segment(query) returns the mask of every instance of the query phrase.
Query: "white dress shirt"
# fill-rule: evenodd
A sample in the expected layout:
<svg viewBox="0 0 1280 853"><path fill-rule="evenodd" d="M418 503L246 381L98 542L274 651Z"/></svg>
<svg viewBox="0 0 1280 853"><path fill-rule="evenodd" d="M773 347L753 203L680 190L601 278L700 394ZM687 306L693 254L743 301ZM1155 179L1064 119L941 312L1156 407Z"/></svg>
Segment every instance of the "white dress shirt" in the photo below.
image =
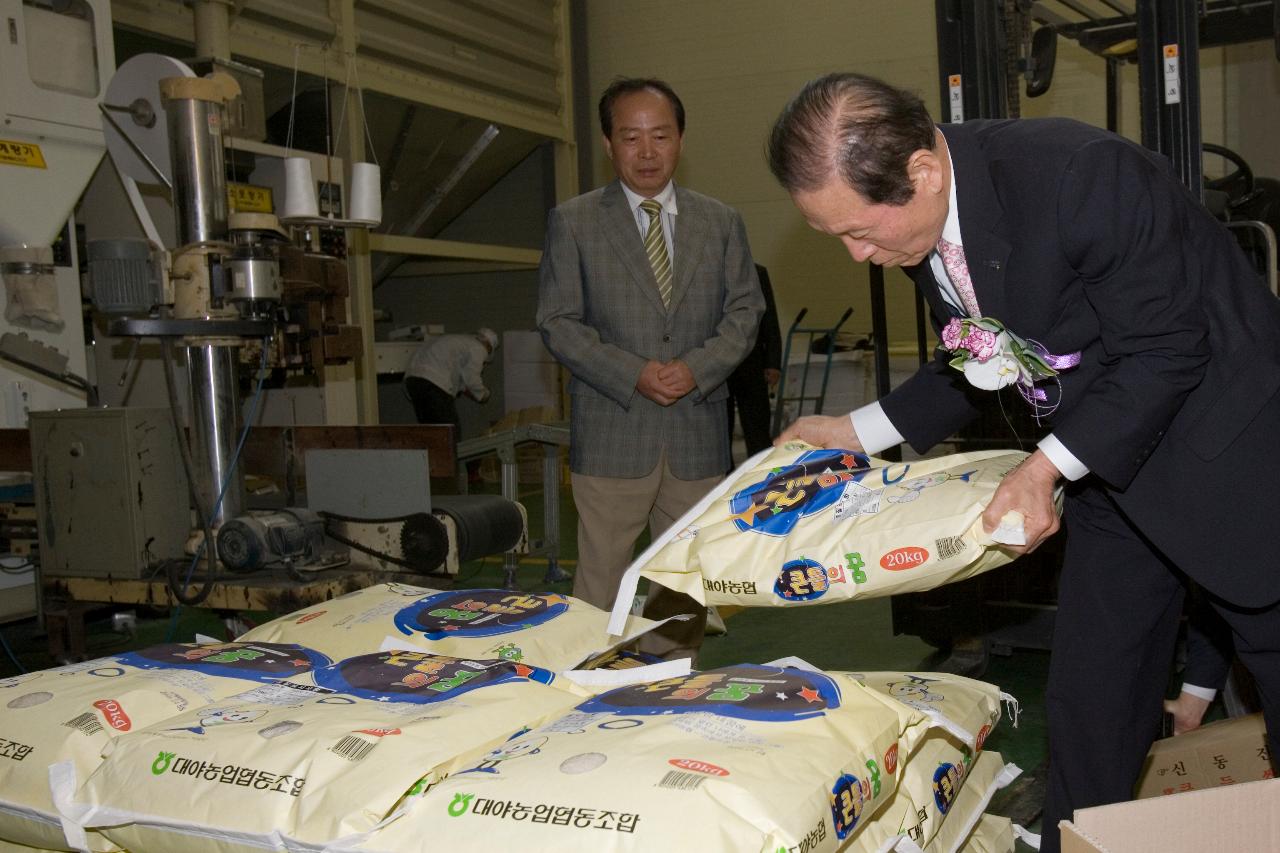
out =
<svg viewBox="0 0 1280 853"><path fill-rule="evenodd" d="M904 438L885 413L877 400L852 412L849 417L866 453L875 454L903 442ZM1038 446L1067 480L1078 480L1090 470L1051 433L1040 441ZM930 255L929 263L942 298L962 317L966 314L959 296L946 271L939 253L935 251ZM953 244L962 245L958 208L954 163L949 162L950 178L948 213L941 236Z"/></svg>

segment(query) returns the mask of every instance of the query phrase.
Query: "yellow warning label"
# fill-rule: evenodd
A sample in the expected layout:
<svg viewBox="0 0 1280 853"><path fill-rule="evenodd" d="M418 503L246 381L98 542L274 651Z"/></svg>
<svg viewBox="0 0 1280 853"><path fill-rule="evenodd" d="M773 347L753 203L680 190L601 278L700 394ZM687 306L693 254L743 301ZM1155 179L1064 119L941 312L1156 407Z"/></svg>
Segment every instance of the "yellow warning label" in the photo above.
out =
<svg viewBox="0 0 1280 853"><path fill-rule="evenodd" d="M1168 44L1163 46L1163 53L1165 58L1173 58L1179 55L1178 44Z"/></svg>
<svg viewBox="0 0 1280 853"><path fill-rule="evenodd" d="M961 85L961 75L953 74L948 76L948 85L952 87Z"/></svg>
<svg viewBox="0 0 1280 853"><path fill-rule="evenodd" d="M244 212L269 213L273 212L273 197L271 188L237 183L228 183L228 194L230 209L234 212Z"/></svg>
<svg viewBox="0 0 1280 853"><path fill-rule="evenodd" d="M0 139L0 164L23 166L35 168L46 169L47 166L39 146L31 143Z"/></svg>

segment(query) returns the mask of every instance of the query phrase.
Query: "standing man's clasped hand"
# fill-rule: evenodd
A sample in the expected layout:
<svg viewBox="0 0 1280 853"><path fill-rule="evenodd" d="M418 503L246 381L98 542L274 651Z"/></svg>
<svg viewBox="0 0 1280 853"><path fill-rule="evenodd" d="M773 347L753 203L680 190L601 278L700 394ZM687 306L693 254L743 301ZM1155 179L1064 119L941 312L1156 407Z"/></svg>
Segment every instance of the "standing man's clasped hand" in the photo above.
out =
<svg viewBox="0 0 1280 853"><path fill-rule="evenodd" d="M696 385L692 372L686 363L679 359L673 359L665 364L651 359L645 365L636 384L637 391L647 398L663 406L670 406L694 389Z"/></svg>

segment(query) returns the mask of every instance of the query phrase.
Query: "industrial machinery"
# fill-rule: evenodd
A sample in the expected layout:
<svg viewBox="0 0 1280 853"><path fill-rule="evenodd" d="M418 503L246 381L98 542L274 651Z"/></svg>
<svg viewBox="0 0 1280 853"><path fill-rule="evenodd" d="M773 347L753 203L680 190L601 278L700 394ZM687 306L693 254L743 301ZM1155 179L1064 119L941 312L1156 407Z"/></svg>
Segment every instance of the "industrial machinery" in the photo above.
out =
<svg viewBox="0 0 1280 853"><path fill-rule="evenodd" d="M0 47L0 200L0 278L5 306L0 331L0 427L25 428L30 410L83 407L88 399L86 359L80 308L79 262L72 210L103 155L104 144L96 107L115 61L108 0L72 0L56 3L27 0L0 0L0 18L6 25ZM9 601L35 599L37 575L25 569L4 572L2 595Z"/></svg>
<svg viewBox="0 0 1280 853"><path fill-rule="evenodd" d="M227 31L232 3L193 0L197 61L142 53L114 68L108 0L0 0L11 38L0 41L5 125L0 134L0 182L6 199L32 199L31 205L6 204L0 219L0 265L9 304L0 356L22 369L22 379L0 388L0 409L14 426L25 424L27 407L41 410L31 418L40 537L46 576L145 580L163 571L178 602L203 602L219 572L245 573L283 565L295 576L345 564L353 547L386 568L425 573L457 571L458 561L519 547L528 540L523 508L503 499L499 508L476 498L398 517L336 516L305 507L249 508L240 456L269 372L277 383L323 389L330 372L352 362L362 347L361 330L348 322L347 229L373 227L380 217L377 192L343 192L343 165L332 157L284 150L242 135L261 122L260 72L231 61ZM80 282L71 237L50 248L106 149L144 238L88 241L84 253L96 328L129 342L160 341L168 408L97 407L85 362ZM371 175L376 188L376 166L354 163L352 181ZM62 396L36 399L32 375ZM73 256L65 276L56 268L58 250ZM324 165L318 182L311 177L317 158ZM254 388L241 413L244 387Z"/></svg>

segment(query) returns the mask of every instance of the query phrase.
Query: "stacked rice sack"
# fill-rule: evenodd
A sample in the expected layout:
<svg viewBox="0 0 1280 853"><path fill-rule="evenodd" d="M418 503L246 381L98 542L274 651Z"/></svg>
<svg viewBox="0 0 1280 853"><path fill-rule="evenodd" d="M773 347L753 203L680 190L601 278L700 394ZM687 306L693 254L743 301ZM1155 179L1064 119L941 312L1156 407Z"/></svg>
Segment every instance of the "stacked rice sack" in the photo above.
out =
<svg viewBox="0 0 1280 853"><path fill-rule="evenodd" d="M99 765L102 752L114 739L180 713L250 689L254 684L306 673L331 662L322 653L294 644L236 642L205 644L170 644L0 680L0 840L36 848L69 849L50 795L49 766L63 761L82 779ZM115 849L101 837L91 836L86 843L98 850Z"/></svg>
<svg viewBox="0 0 1280 853"><path fill-rule="evenodd" d="M915 750L904 758L901 779L894 796L846 849L868 853L892 849L900 851L955 851L967 836L995 792L1013 780L1020 772L1015 765L1006 765L998 753L982 753L984 743L1001 716L1001 702L1016 709L1014 699L988 683L946 673L872 672L850 674L858 681L923 713L935 723Z"/></svg>
<svg viewBox="0 0 1280 853"><path fill-rule="evenodd" d="M373 827L411 793L435 783L459 765L467 765L514 734L563 714L581 698L548 685L556 678L549 670L503 660L462 659L413 651L388 651L349 658L304 676L269 685L173 717L117 740L101 765L61 809L71 827L67 838L76 842L76 829L94 828L126 850L174 853L214 849L222 853L323 844Z"/></svg>
<svg viewBox="0 0 1280 853"><path fill-rule="evenodd" d="M957 853L1014 853L1016 848L1015 837L1028 835L1020 828L1015 828L1009 818L983 813ZM1038 838L1034 845L1038 850Z"/></svg>
<svg viewBox="0 0 1280 853"><path fill-rule="evenodd" d="M874 460L854 451L815 448L799 442L791 442L753 457L704 498L634 561L624 578L609 631L615 635L624 629L626 610L641 575L710 605L777 606L818 604L926 590L970 577L1010 561L1015 555L983 531L981 515L1004 476L1028 455L1013 451L975 452L902 463Z"/></svg>
<svg viewBox="0 0 1280 853"><path fill-rule="evenodd" d="M639 617L624 617L612 643L606 632L609 614L573 597L554 593L527 593L496 589L442 591L387 582L303 609L245 632L241 640L308 643L337 660L389 647L416 648L441 655L531 663L556 672L585 667L659 624Z"/></svg>
<svg viewBox="0 0 1280 853"><path fill-rule="evenodd" d="M366 838L332 848L336 850L395 851L417 849L424 837L446 837L453 853L515 849L605 851L706 850L836 850L892 799L901 777L900 756L910 754L932 725L928 716L858 682L854 677L786 666L738 665L612 690L582 703L571 713L501 745L477 763L450 776Z"/></svg>

